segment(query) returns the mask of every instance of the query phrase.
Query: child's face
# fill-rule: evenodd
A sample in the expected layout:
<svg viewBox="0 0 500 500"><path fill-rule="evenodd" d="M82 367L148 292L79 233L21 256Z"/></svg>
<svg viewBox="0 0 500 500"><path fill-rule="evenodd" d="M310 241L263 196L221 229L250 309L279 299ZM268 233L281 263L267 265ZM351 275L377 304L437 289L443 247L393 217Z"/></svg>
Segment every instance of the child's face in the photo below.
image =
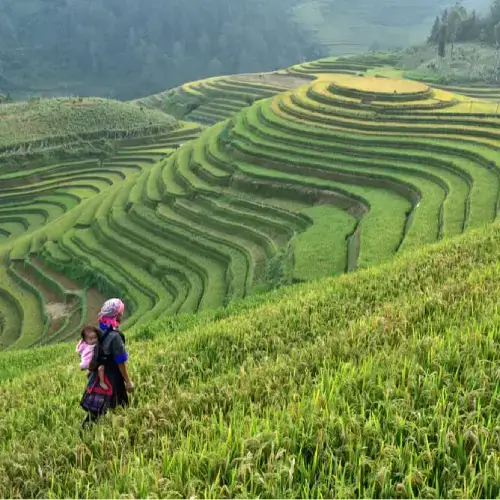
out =
<svg viewBox="0 0 500 500"><path fill-rule="evenodd" d="M98 339L97 334L94 330L90 330L90 329L85 331L85 342L90 345L94 345L98 343Z"/></svg>

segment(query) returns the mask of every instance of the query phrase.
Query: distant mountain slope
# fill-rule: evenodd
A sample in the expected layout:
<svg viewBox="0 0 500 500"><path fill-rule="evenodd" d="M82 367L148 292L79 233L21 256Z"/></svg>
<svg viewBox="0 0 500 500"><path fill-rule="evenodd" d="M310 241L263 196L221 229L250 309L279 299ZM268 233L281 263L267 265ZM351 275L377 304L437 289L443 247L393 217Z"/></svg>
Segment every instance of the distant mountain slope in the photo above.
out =
<svg viewBox="0 0 500 500"><path fill-rule="evenodd" d="M290 10L296 0L248 0L242 2L231 0L96 0L90 1L52 0L0 0L0 91L8 91L18 98L24 98L34 94L47 96L68 95L92 95L128 99L156 92L189 81L214 75L270 70L286 66L300 60L322 57L323 53L309 32L294 21Z"/></svg>
<svg viewBox="0 0 500 500"><path fill-rule="evenodd" d="M276 70L303 61L322 57L364 51L378 44L383 47L405 46L425 40L436 15L445 7L453 4L454 0L250 0L243 1L223 0L101 0L85 1L54 0L0 0L0 93L7 92L20 99L36 95L51 97L61 95L96 95L121 99L131 99L174 87L184 82L217 75ZM486 8L491 0L464 0L467 7Z"/></svg>
<svg viewBox="0 0 500 500"><path fill-rule="evenodd" d="M243 108L262 98L270 97L274 95L303 85L309 81L309 76L295 76L281 72L245 74L215 77L188 83L169 90L132 101L135 104L152 109L158 109L177 118L211 125L234 115Z"/></svg>
<svg viewBox="0 0 500 500"><path fill-rule="evenodd" d="M391 48L410 45L421 42L426 39L436 15L440 14L443 9L453 5L455 1L445 0L301 0L294 8L295 18L305 27L315 32L318 40L327 47L332 56L367 51L370 47ZM486 9L489 5L491 0L466 0L461 3L469 8Z"/></svg>

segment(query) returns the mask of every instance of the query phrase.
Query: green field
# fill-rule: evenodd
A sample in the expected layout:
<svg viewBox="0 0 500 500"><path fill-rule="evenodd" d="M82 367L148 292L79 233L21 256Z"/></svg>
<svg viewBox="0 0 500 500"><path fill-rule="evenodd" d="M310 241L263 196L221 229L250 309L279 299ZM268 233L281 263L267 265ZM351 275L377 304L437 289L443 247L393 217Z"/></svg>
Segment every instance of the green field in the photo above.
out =
<svg viewBox="0 0 500 500"><path fill-rule="evenodd" d="M55 156L83 154L97 154L102 150L106 150L106 141L166 133L175 127L175 120L170 116L126 103L104 99L62 98L58 99L34 99L27 101L0 105L0 159L1 163L12 162L22 163L31 160L42 163Z"/></svg>
<svg viewBox="0 0 500 500"><path fill-rule="evenodd" d="M288 288L211 313L160 320L134 331L138 340L130 342L130 370L138 389L130 409L105 418L107 422L82 436L75 430L83 416L77 404L84 380L76 372L73 346L62 345L0 355L0 373L2 400L0 454L0 497L79 497L185 497L350 498L354 497L495 498L500 493L500 473L498 467L498 337L497 284L500 277L500 229L496 223L425 250L414 251L380 268Z"/></svg>
<svg viewBox="0 0 500 500"><path fill-rule="evenodd" d="M498 280L500 276L500 122L495 88L423 83L399 68L393 55L379 53L301 63L276 73L227 76L198 81L129 103L95 100L56 100L0 105L8 123L0 124L0 366L0 498L155 498L354 498L491 498L500 496L498 433ZM131 376L137 387L130 409L105 417L106 424L81 435L76 430L83 415L78 405L84 382L75 358L74 343L84 323L94 323L104 299L119 295L126 303L125 331L129 341Z"/></svg>
<svg viewBox="0 0 500 500"><path fill-rule="evenodd" d="M212 310L249 296L298 282L315 280L379 264L401 253L457 235L497 218L500 196L499 139L497 105L490 100L473 98L422 83L400 78L391 54L369 54L352 58L331 58L297 65L280 72L215 78L186 84L176 89L126 104L95 100L58 100L5 105L9 119L20 126L4 131L3 144L36 144L49 149L56 143L71 151L70 136L99 138L99 128L106 128L108 151L74 158L14 164L7 158L0 170L0 252L1 257L0 347L11 349L58 343L75 338L81 325L94 319L100 302L108 295L120 295L127 303L126 329L139 327L164 316ZM136 132L120 135L129 123ZM58 127L69 134L59 138Z"/></svg>

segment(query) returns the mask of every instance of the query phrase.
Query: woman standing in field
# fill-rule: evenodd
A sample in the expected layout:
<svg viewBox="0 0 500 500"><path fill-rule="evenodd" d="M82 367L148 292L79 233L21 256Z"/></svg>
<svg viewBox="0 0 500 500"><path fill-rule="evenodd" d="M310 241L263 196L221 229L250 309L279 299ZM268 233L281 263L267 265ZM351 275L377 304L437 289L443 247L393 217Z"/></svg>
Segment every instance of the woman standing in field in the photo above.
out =
<svg viewBox="0 0 500 500"><path fill-rule="evenodd" d="M105 302L98 317L100 331L99 336L99 342L89 367L90 374L87 386L80 405L88 414L82 425L84 426L95 421L101 416L105 414L109 408L113 409L118 406L128 406L128 392L134 392L134 386L128 374L126 364L128 360L128 354L125 348L125 337L118 329L123 317L125 306L120 299L114 298ZM97 368L102 365L104 366L104 375L108 390L104 389L99 383Z"/></svg>

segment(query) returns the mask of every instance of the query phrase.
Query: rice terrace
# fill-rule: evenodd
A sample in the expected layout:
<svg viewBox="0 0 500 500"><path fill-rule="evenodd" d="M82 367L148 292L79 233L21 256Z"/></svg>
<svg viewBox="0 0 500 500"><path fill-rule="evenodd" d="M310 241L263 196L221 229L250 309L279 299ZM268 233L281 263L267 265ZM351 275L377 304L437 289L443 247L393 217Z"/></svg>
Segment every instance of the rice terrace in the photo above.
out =
<svg viewBox="0 0 500 500"><path fill-rule="evenodd" d="M127 102L101 98L29 99L0 105L0 497L12 498L200 498L270 497L275 498L431 498L500 496L500 415L498 282L500 277L500 85L419 81L400 67L392 52L373 52L346 57L328 57L277 71L210 77ZM104 416L105 423L80 434L82 378L75 367L74 345L84 325L94 323L104 300L120 296L126 306L124 323L131 374L137 387L129 408Z"/></svg>

